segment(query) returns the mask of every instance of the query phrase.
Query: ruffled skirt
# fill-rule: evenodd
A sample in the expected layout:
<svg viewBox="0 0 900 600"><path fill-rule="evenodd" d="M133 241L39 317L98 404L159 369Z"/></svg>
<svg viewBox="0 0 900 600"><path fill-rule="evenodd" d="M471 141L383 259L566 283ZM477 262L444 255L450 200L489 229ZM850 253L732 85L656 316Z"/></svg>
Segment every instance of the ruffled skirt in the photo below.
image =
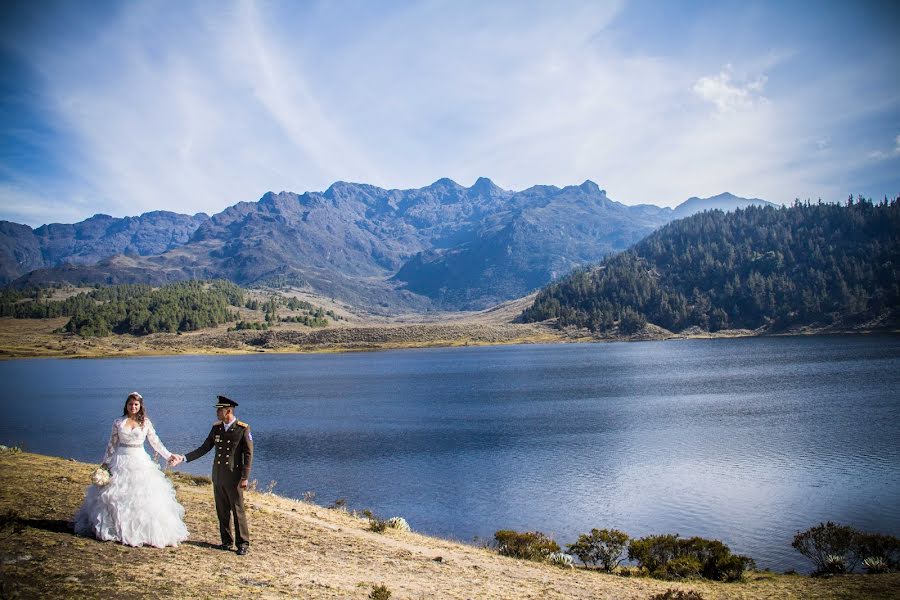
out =
<svg viewBox="0 0 900 600"><path fill-rule="evenodd" d="M188 532L183 519L185 510L177 501L174 488L157 465L142 448L124 448L120 447L109 462L111 476L108 484L102 487L92 485L87 488L86 497L74 520L76 534L92 536L104 541L111 540L131 546L147 545L156 547L175 546L187 539Z"/></svg>

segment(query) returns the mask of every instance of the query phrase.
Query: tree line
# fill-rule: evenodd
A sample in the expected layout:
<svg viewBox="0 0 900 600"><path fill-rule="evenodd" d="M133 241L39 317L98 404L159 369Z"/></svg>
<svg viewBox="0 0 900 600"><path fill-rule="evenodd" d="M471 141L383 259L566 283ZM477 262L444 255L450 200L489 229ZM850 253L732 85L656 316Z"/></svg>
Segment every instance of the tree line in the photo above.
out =
<svg viewBox="0 0 900 600"><path fill-rule="evenodd" d="M0 315L18 318L34 318L71 317L62 330L84 336L102 336L125 333L140 335L161 332L185 332L213 326L238 319L238 313L230 308L244 305L244 290L231 282L216 280L212 281L191 281L168 284L156 289L146 285L121 285L95 289L60 300L49 299L50 292L39 288L25 291L7 289L0 291Z"/></svg>
<svg viewBox="0 0 900 600"><path fill-rule="evenodd" d="M234 327L235 330L248 329L266 329L276 322L291 323L298 323L311 327L325 327L329 325L328 317L334 320L343 320L335 312L299 299L295 297L285 297L277 293L264 300L251 298L246 301L245 308L264 312L264 323L240 322ZM300 315L279 316L278 311L281 306Z"/></svg>
<svg viewBox="0 0 900 600"><path fill-rule="evenodd" d="M181 332L216 326L228 322L237 322L230 330L266 329L278 322L300 323L309 327L327 327L330 319L341 320L335 312L296 298L273 294L263 299L250 297L240 286L224 280L182 282L169 284L156 289L148 285L124 285L100 287L59 300L52 299L57 288L0 289L0 317L27 318L71 317L62 330L84 336L101 336L124 333L139 335L161 332ZM264 312L264 322L240 321L240 314L232 307ZM281 308L300 314L278 315Z"/></svg>
<svg viewBox="0 0 900 600"><path fill-rule="evenodd" d="M781 330L795 325L849 326L876 321L885 325L898 323L900 303L900 197L880 202L851 197L844 205L796 201L792 207L750 207L733 212L709 211L667 224L628 250L603 260L599 265L580 269L540 291L531 307L523 311L522 318L526 323L556 318L558 328L573 326L599 332L615 330L627 334L640 330L649 322L677 332L695 326L707 331L736 328Z"/></svg>

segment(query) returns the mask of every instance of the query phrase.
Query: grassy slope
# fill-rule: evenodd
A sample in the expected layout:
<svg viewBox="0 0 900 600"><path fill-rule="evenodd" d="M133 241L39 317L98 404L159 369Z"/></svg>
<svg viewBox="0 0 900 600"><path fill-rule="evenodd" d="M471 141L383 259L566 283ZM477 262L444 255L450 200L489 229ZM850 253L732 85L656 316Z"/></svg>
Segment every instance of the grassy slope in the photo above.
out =
<svg viewBox="0 0 900 600"><path fill-rule="evenodd" d="M115 335L99 338L85 338L68 334L53 333L55 329L65 324L66 318L40 320L1 318L0 323L0 358L51 357L89 357L190 354L237 354L267 352L333 352L400 348L574 341L578 339L541 325L484 323L473 321L438 323L399 323L332 327L314 330L302 327L280 324L269 332L240 331L227 333L226 326L178 335L165 333L143 336Z"/></svg>
<svg viewBox="0 0 900 600"><path fill-rule="evenodd" d="M186 476L174 476L179 500L185 507L190 539L176 549L135 548L73 536L66 523L80 504L92 465L26 453L0 454L0 513L12 512L25 529L17 534L6 528L0 533L3 597L17 593L22 597L224 598L367 598L373 584L384 584L393 592L392 599L461 598L642 599L671 587L698 590L706 599L900 598L900 574L819 579L763 573L751 574L745 583L727 584L697 581L675 584L640 578L626 578L581 570L569 570L502 557L483 549L411 533L367 531L367 522L348 514L259 492L247 494L253 543L251 555L241 557L215 549L217 529L210 486Z"/></svg>

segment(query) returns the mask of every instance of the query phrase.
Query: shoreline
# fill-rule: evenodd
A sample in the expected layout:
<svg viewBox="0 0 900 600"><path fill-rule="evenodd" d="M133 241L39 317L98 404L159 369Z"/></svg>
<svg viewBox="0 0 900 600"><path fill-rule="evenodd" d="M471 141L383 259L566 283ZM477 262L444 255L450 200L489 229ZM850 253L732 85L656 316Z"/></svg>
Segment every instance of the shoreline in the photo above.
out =
<svg viewBox="0 0 900 600"><path fill-rule="evenodd" d="M900 329L892 328L837 329L804 327L782 332L743 330L725 330L717 332L692 331L675 333L650 325L637 334L626 336L599 336L584 330L561 331L546 323L528 324L504 322L494 323L460 320L432 322L346 326L308 330L277 328L266 331L242 331L228 332L223 328L176 334L166 333L136 336L117 334L101 338L81 338L72 334L53 333L65 319L32 320L3 318L0 322L0 360L40 358L97 358L175 356L220 356L267 354L322 354L432 348L473 347L534 344L567 344L666 341L697 339L728 339L754 337L894 335L900 334Z"/></svg>
<svg viewBox="0 0 900 600"><path fill-rule="evenodd" d="M0 491L0 511L13 526L0 537L0 554L4 567L0 578L5 591L16 591L23 597L78 597L193 598L249 596L268 598L367 598L374 585L386 585L398 600L430 598L505 600L531 598L591 600L602 599L644 600L670 589L698 592L704 600L763 600L810 598L837 600L841 598L900 598L900 573L817 578L750 570L741 582L727 583L700 579L664 581L641 576L628 577L585 568L566 568L502 556L493 550L413 532L390 530L380 533L371 530L369 520L348 512L259 491L246 492L252 539L250 555L243 557L216 549L218 531L209 479L175 471L170 476L184 510L190 538L180 546L165 548L134 548L73 535L67 524L82 500L93 465L29 452L0 452L0 468L6 473Z"/></svg>

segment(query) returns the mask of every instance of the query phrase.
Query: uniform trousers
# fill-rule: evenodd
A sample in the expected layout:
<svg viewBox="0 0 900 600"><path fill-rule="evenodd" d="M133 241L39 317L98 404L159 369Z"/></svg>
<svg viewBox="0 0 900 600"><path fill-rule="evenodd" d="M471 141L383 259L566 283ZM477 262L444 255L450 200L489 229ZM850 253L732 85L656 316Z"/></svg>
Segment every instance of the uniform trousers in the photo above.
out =
<svg viewBox="0 0 900 600"><path fill-rule="evenodd" d="M222 543L227 546L231 546L234 541L239 547L250 542L249 530L246 518L243 500L243 491L239 486L242 474L238 471L232 475L220 475L214 479L213 484L215 502ZM232 534L232 523L233 521L236 540Z"/></svg>

